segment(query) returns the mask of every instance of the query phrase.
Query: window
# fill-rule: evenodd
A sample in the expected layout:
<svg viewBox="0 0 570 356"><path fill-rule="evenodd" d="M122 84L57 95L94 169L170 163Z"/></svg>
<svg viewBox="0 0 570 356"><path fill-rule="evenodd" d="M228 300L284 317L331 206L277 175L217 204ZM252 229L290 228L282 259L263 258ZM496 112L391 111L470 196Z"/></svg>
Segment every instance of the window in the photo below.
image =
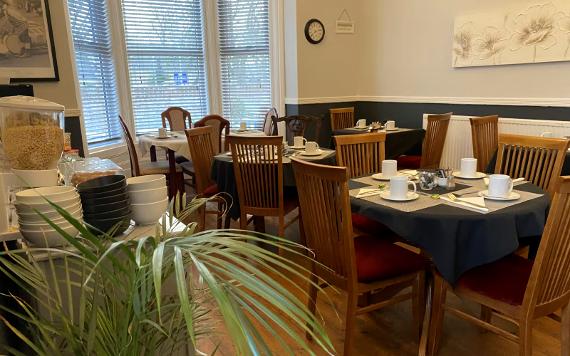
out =
<svg viewBox="0 0 570 356"><path fill-rule="evenodd" d="M78 80L80 88L87 141L89 145L99 145L121 137L121 131L118 120L119 110L119 104L111 42L108 24L108 10L106 0L68 0L68 4L75 51L76 66L78 74Z"/></svg>
<svg viewBox="0 0 570 356"><path fill-rule="evenodd" d="M232 122L232 126L239 125L239 121L246 121L249 126L262 127L264 115L272 105L271 76L269 34L269 0L218 0L218 18L221 94L223 115Z"/></svg>
<svg viewBox="0 0 570 356"><path fill-rule="evenodd" d="M201 0L123 0L123 16L129 68L131 93L136 132L141 133L152 131L161 126L161 114L168 106L180 106L191 112L194 118L200 118L208 113L208 101L206 85Z"/></svg>

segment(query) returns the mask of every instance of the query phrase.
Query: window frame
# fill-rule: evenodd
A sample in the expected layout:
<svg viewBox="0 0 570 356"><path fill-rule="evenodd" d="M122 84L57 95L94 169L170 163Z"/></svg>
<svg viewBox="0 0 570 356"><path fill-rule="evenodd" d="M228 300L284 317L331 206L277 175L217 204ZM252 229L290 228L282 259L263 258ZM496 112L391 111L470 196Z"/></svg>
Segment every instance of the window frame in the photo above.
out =
<svg viewBox="0 0 570 356"><path fill-rule="evenodd" d="M127 51L123 22L122 5L120 0L106 0L109 8L109 24L117 85L119 104L119 108L126 122L130 132L135 132L135 120L131 93ZM208 113L222 113L221 69L218 36L217 1L201 0L204 19L202 28L204 47L206 85L208 97ZM273 106L277 108L279 112L283 112L285 108L284 101L284 77L284 0L268 0L269 10L269 53L271 88L271 101ZM75 57L74 47L72 62L76 92L81 113L80 118L85 156L94 155L117 156L124 152L126 146L124 142L112 142L90 148L86 139L85 124ZM69 39L73 48L73 41L68 4L66 0L64 4L68 28Z"/></svg>

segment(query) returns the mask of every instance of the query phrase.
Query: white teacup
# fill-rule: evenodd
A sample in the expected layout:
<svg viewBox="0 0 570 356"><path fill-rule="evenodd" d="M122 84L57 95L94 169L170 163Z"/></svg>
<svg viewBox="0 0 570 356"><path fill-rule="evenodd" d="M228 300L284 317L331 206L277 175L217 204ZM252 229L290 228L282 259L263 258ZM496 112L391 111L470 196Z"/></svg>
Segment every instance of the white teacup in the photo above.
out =
<svg viewBox="0 0 570 356"><path fill-rule="evenodd" d="M240 122L240 127L239 125L240 130L246 130L247 128L247 123L245 121L241 121L243 122Z"/></svg>
<svg viewBox="0 0 570 356"><path fill-rule="evenodd" d="M413 191L416 192L417 188L415 183L409 180L408 176L394 176L390 178L390 197L393 199L406 199L408 191L408 186L411 185L413 186Z"/></svg>
<svg viewBox="0 0 570 356"><path fill-rule="evenodd" d="M552 138L554 137L554 133L552 132L542 132L540 136L543 137L548 138Z"/></svg>
<svg viewBox="0 0 570 356"><path fill-rule="evenodd" d="M357 121L357 127L360 128L364 128L368 125L366 125L366 121L365 119L361 119Z"/></svg>
<svg viewBox="0 0 570 356"><path fill-rule="evenodd" d="M385 128L391 130L391 129L395 129L396 127L395 121L391 120L390 120L386 122Z"/></svg>
<svg viewBox="0 0 570 356"><path fill-rule="evenodd" d="M295 136L293 140L294 146L296 148L304 147L307 141L307 139L301 136Z"/></svg>
<svg viewBox="0 0 570 356"><path fill-rule="evenodd" d="M513 182L511 178L507 175L499 174L494 174L489 176L488 196L492 197L503 198L508 198L513 189Z"/></svg>
<svg viewBox="0 0 570 356"><path fill-rule="evenodd" d="M397 161L395 160L383 160L382 163L382 173L383 177L389 178L396 175L397 173Z"/></svg>
<svg viewBox="0 0 570 356"><path fill-rule="evenodd" d="M158 136L162 138L165 137L167 137L167 129L165 128L159 128L158 131Z"/></svg>
<svg viewBox="0 0 570 356"><path fill-rule="evenodd" d="M475 158L462 158L461 161L461 165L460 170L461 176L466 177L475 177L477 170L477 159Z"/></svg>
<svg viewBox="0 0 570 356"><path fill-rule="evenodd" d="M309 154L314 154L318 152L319 148L319 146L317 142L311 141L307 141L305 147L305 152Z"/></svg>

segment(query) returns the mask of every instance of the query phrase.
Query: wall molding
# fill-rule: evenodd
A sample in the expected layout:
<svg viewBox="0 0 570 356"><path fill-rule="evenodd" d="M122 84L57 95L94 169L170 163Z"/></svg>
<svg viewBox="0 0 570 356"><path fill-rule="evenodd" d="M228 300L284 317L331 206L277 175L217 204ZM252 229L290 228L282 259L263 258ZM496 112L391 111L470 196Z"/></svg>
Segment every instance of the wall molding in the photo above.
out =
<svg viewBox="0 0 570 356"><path fill-rule="evenodd" d="M284 103L293 105L316 104L330 103L351 102L357 101L364 102L382 102L405 103L447 104L476 105L495 105L518 106L555 107L570 107L570 98L497 98L475 97L437 97L415 96L361 96L318 97L308 98L286 98Z"/></svg>

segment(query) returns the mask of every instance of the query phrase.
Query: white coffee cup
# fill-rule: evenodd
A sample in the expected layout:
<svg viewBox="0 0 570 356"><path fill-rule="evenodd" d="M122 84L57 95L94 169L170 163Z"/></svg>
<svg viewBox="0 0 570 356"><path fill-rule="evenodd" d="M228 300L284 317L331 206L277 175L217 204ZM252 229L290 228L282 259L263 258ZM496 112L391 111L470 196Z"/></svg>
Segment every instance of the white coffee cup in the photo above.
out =
<svg viewBox="0 0 570 356"><path fill-rule="evenodd" d="M415 182L409 180L408 176L394 176L390 178L390 198L395 199L406 199L408 191L408 186L412 184L415 193L417 189Z"/></svg>
<svg viewBox="0 0 570 356"><path fill-rule="evenodd" d="M245 121L241 121L240 124L240 130L246 130L247 128L247 123Z"/></svg>
<svg viewBox="0 0 570 356"><path fill-rule="evenodd" d="M307 141L308 140L301 136L295 136L294 139L294 147L296 148L305 147L305 145Z"/></svg>
<svg viewBox="0 0 570 356"><path fill-rule="evenodd" d="M364 128L368 125L366 125L366 121L365 119L361 119L357 121L357 127L360 128Z"/></svg>
<svg viewBox="0 0 570 356"><path fill-rule="evenodd" d="M395 121L391 120L387 121L385 126L386 128L387 129L391 130L396 128L396 126Z"/></svg>
<svg viewBox="0 0 570 356"><path fill-rule="evenodd" d="M317 142L311 141L307 141L305 147L305 152L309 154L313 154L318 152L319 148L319 146Z"/></svg>
<svg viewBox="0 0 570 356"><path fill-rule="evenodd" d="M461 161L460 172L462 177L475 177L477 170L477 159L475 158L462 158Z"/></svg>
<svg viewBox="0 0 570 356"><path fill-rule="evenodd" d="M513 189L513 182L511 178L507 175L499 174L494 174L489 176L488 195L491 197L504 198L508 198Z"/></svg>
<svg viewBox="0 0 570 356"><path fill-rule="evenodd" d="M396 175L397 173L397 161L395 160L383 160L382 163L382 173L383 177L388 178L389 178Z"/></svg>
<svg viewBox="0 0 570 356"><path fill-rule="evenodd" d="M159 128L158 131L158 136L162 138L165 137L167 137L167 129L165 128Z"/></svg>
<svg viewBox="0 0 570 356"><path fill-rule="evenodd" d="M552 132L542 132L540 136L543 137L548 138L552 138L554 137L554 133Z"/></svg>

